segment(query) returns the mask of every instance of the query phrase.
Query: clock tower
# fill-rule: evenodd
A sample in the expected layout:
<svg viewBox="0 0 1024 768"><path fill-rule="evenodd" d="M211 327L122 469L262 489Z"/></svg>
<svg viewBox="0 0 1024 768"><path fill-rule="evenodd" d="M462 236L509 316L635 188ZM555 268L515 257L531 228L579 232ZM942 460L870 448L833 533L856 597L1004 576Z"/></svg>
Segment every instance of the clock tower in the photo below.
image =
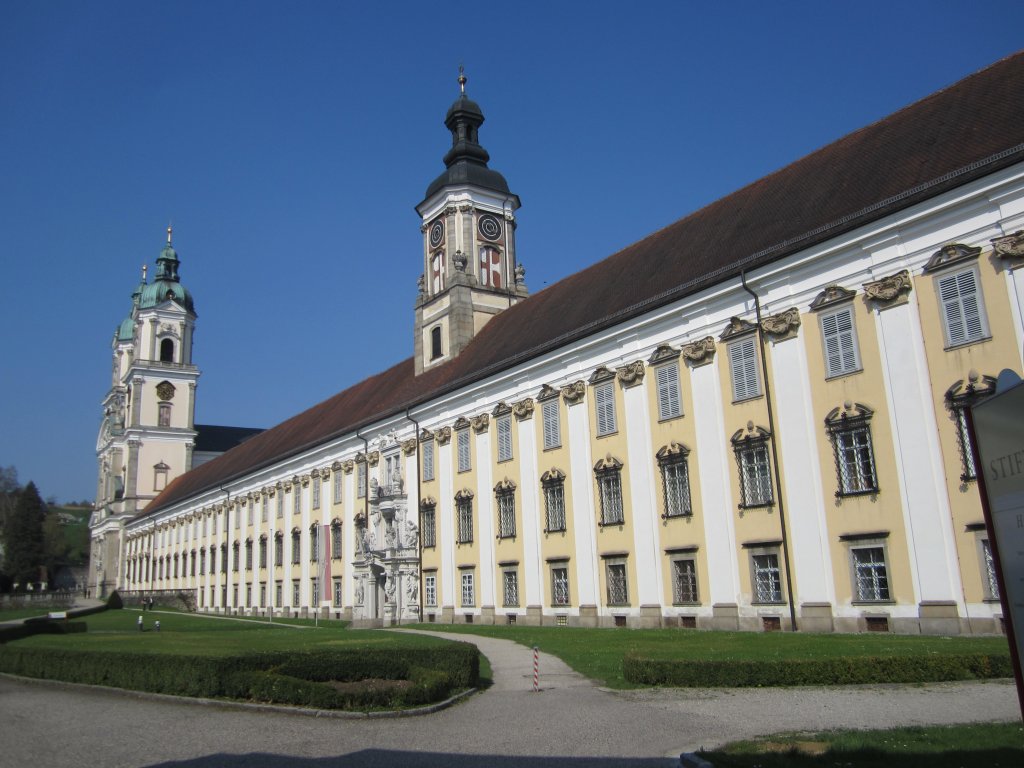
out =
<svg viewBox="0 0 1024 768"><path fill-rule="evenodd" d="M460 67L460 94L446 114L445 124L452 134L452 146L444 157L446 169L428 186L424 200L415 207L422 220L424 268L417 295L414 344L417 375L458 355L490 318L528 295L524 280L525 270L517 263L515 245L515 213L521 203L500 173L488 167L489 155L479 142L478 132L485 118L478 104L465 95L466 77Z"/></svg>

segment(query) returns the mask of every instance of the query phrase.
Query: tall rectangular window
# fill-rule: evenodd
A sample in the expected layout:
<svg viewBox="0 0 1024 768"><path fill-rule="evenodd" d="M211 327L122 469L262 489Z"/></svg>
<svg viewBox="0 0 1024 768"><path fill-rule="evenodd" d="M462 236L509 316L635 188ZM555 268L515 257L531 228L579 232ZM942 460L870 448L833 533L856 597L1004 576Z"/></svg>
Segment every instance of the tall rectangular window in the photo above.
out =
<svg viewBox="0 0 1024 768"><path fill-rule="evenodd" d="M317 476L311 477L311 505L312 509L320 509L321 505L321 479Z"/></svg>
<svg viewBox="0 0 1024 768"><path fill-rule="evenodd" d="M460 494L456 496L457 536L457 543L471 543L473 540L473 521L472 498L471 494Z"/></svg>
<svg viewBox="0 0 1024 768"><path fill-rule="evenodd" d="M317 562L319 558L319 526L315 524L309 528L310 552L310 558L311 562Z"/></svg>
<svg viewBox="0 0 1024 768"><path fill-rule="evenodd" d="M664 518L691 515L692 511L688 471L688 451L681 445L675 443L660 450L657 456L662 479L663 497L665 507Z"/></svg>
<svg viewBox="0 0 1024 768"><path fill-rule="evenodd" d="M570 605L570 596L568 570L567 565L563 564L551 566L552 602L552 606L566 606Z"/></svg>
<svg viewBox="0 0 1024 768"><path fill-rule="evenodd" d="M681 405L679 375L678 364L674 361L656 368L656 376L658 399L659 420L665 420L675 418L681 415Z"/></svg>
<svg viewBox="0 0 1024 768"><path fill-rule="evenodd" d="M160 403L158 406L158 426L163 427L171 427L171 411L172 407L170 403Z"/></svg>
<svg viewBox="0 0 1024 768"><path fill-rule="evenodd" d="M278 519L282 519L284 514L284 494L283 489L279 488L278 487L276 497L276 516Z"/></svg>
<svg viewBox="0 0 1024 768"><path fill-rule="evenodd" d="M283 581L275 581L275 606L281 606L283 603Z"/></svg>
<svg viewBox="0 0 1024 768"><path fill-rule="evenodd" d="M301 560L301 533L296 529L292 531L291 540L291 564L299 564Z"/></svg>
<svg viewBox="0 0 1024 768"><path fill-rule="evenodd" d="M268 520L268 499L265 494L261 496L261 522L266 523Z"/></svg>
<svg viewBox="0 0 1024 768"><path fill-rule="evenodd" d="M595 396L595 411L597 426L597 436L602 436L615 433L617 429L614 394L614 381L609 381L595 386L594 392Z"/></svg>
<svg viewBox="0 0 1024 768"><path fill-rule="evenodd" d="M877 492L878 488L872 449L870 427L864 423L847 429L832 431L832 438L838 472L839 488L838 495L852 495Z"/></svg>
<svg viewBox="0 0 1024 768"><path fill-rule="evenodd" d="M267 555L267 539L264 537L259 540L259 567L262 569L266 569L268 560Z"/></svg>
<svg viewBox="0 0 1024 768"><path fill-rule="evenodd" d="M888 601L890 596L884 552L883 547L860 547L851 549L855 580L855 599L862 602L883 601Z"/></svg>
<svg viewBox="0 0 1024 768"><path fill-rule="evenodd" d="M985 538L980 540L983 572L983 584L985 592L985 598L989 600L998 600L1000 597L1000 593L994 557L989 539Z"/></svg>
<svg viewBox="0 0 1024 768"><path fill-rule="evenodd" d="M468 429L464 429L457 432L457 462L458 472L465 472L471 470L470 436Z"/></svg>
<svg viewBox="0 0 1024 768"><path fill-rule="evenodd" d="M279 531L275 538L275 553L274 551L275 566L279 567L284 565L283 564L284 551L283 536Z"/></svg>
<svg viewBox="0 0 1024 768"><path fill-rule="evenodd" d="M937 283L947 346L955 346L980 340L988 336L987 325L977 271L973 267L968 269L938 278Z"/></svg>
<svg viewBox="0 0 1024 768"><path fill-rule="evenodd" d="M335 577L332 581L332 588L333 598L332 602L334 607L343 607L343 591L342 587L343 583L341 577Z"/></svg>
<svg viewBox="0 0 1024 768"><path fill-rule="evenodd" d="M753 572L754 590L754 601L758 603L775 603L782 602L781 582L778 557L777 553L765 553L761 554L754 554L751 559Z"/></svg>
<svg viewBox="0 0 1024 768"><path fill-rule="evenodd" d="M513 456L511 421L510 415L502 415L496 421L497 430L498 458L499 462L511 460Z"/></svg>
<svg viewBox="0 0 1024 768"><path fill-rule="evenodd" d="M699 602L696 576L695 561L689 558L672 560L672 574L673 604L691 604Z"/></svg>
<svg viewBox="0 0 1024 768"><path fill-rule="evenodd" d="M367 465L365 462L357 463L357 498L365 498L367 494Z"/></svg>
<svg viewBox="0 0 1024 768"><path fill-rule="evenodd" d="M337 560L343 559L342 530L341 522L332 524L330 529L331 535L331 558Z"/></svg>
<svg viewBox="0 0 1024 768"><path fill-rule="evenodd" d="M606 567L607 595L608 605L628 605L629 601L628 594L626 564L622 562L607 562Z"/></svg>
<svg viewBox="0 0 1024 768"><path fill-rule="evenodd" d="M422 544L424 548L436 547L436 507L432 506L424 506L421 510L421 528Z"/></svg>
<svg viewBox="0 0 1024 768"><path fill-rule="evenodd" d="M254 523L255 507L256 505L255 500L250 500L247 505L247 525L251 527Z"/></svg>
<svg viewBox="0 0 1024 768"><path fill-rule="evenodd" d="M553 476L541 481L544 494L546 523L545 532L565 531L566 527L566 520L564 494L564 475L558 476Z"/></svg>
<svg viewBox="0 0 1024 768"><path fill-rule="evenodd" d="M820 316L820 324L823 340L827 379L856 371L861 368L854 322L853 307L846 307L831 313Z"/></svg>
<svg viewBox="0 0 1024 768"><path fill-rule="evenodd" d="M471 607L475 605L474 574L472 570L466 569L461 572L461 606L466 607Z"/></svg>
<svg viewBox="0 0 1024 768"><path fill-rule="evenodd" d="M313 607L318 607L320 602L319 579L315 577L310 579L311 595L311 601L310 605Z"/></svg>
<svg viewBox="0 0 1024 768"><path fill-rule="evenodd" d="M434 444L433 440L427 440L420 444L423 480L426 481L431 481L435 479L434 459Z"/></svg>
<svg viewBox="0 0 1024 768"><path fill-rule="evenodd" d="M437 578L435 573L426 573L424 576L424 605L427 607L437 607Z"/></svg>
<svg viewBox="0 0 1024 768"><path fill-rule="evenodd" d="M543 432L543 446L545 450L560 447L561 443L559 412L559 399L556 397L543 402L542 410Z"/></svg>
<svg viewBox="0 0 1024 768"><path fill-rule="evenodd" d="M301 489L300 485L296 483L293 487L293 515L297 515L301 514Z"/></svg>
<svg viewBox="0 0 1024 768"><path fill-rule="evenodd" d="M496 489L496 499L498 510L498 538L514 538L516 534L515 505L515 499L514 495L515 485L511 483L501 483Z"/></svg>
<svg viewBox="0 0 1024 768"><path fill-rule="evenodd" d="M601 525L623 524L624 520L624 514L622 498L621 475L621 463L615 462L596 470L599 494L601 518Z"/></svg>
<svg viewBox="0 0 1024 768"><path fill-rule="evenodd" d="M294 607L298 607L301 603L301 585L299 580L292 580L292 600L291 605Z"/></svg>
<svg viewBox="0 0 1024 768"><path fill-rule="evenodd" d="M245 568L247 571L252 569L253 561L253 550L252 545L253 543L251 539L248 539L245 544Z"/></svg>
<svg viewBox="0 0 1024 768"><path fill-rule="evenodd" d="M333 487L332 500L333 504L341 504L343 496L342 491L343 473L339 470L334 470L332 479L333 483Z"/></svg>
<svg viewBox="0 0 1024 768"><path fill-rule="evenodd" d="M772 505L773 497L767 440L756 439L734 444L740 477L741 506L747 508Z"/></svg>
<svg viewBox="0 0 1024 768"><path fill-rule="evenodd" d="M760 396L760 389L757 365L756 334L745 338L729 343L728 348L733 396L733 401L741 401Z"/></svg>
<svg viewBox="0 0 1024 768"><path fill-rule="evenodd" d="M502 571L503 599L503 607L514 607L519 605L518 576L516 569L507 569Z"/></svg>

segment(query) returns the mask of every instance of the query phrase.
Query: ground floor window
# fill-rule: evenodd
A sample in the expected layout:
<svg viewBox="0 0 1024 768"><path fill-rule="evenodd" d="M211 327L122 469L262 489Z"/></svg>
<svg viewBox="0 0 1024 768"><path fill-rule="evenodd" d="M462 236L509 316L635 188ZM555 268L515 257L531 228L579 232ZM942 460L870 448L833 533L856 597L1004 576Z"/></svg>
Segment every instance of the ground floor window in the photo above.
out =
<svg viewBox="0 0 1024 768"><path fill-rule="evenodd" d="M464 607L471 607L475 605L474 571L466 569L461 572L461 605Z"/></svg>
<svg viewBox="0 0 1024 768"><path fill-rule="evenodd" d="M333 585L333 605L340 608L343 604L342 578L334 578L332 583Z"/></svg>
<svg viewBox="0 0 1024 768"><path fill-rule="evenodd" d="M292 580L292 607L298 607L301 603L301 588L299 580Z"/></svg>
<svg viewBox="0 0 1024 768"><path fill-rule="evenodd" d="M695 562L693 558L677 558L672 560L672 580L673 602L677 604L691 604L699 602Z"/></svg>
<svg viewBox="0 0 1024 768"><path fill-rule="evenodd" d="M759 603L775 603L782 602L781 577L777 552L763 552L751 554L751 560L753 584L754 602Z"/></svg>
<svg viewBox="0 0 1024 768"><path fill-rule="evenodd" d="M424 605L431 607L436 607L437 603L437 579L436 574L429 573L424 575Z"/></svg>
<svg viewBox="0 0 1024 768"><path fill-rule="evenodd" d="M514 607L519 605L518 574L516 568L507 568L502 571L503 595L503 606L508 607Z"/></svg>
<svg viewBox="0 0 1024 768"><path fill-rule="evenodd" d="M626 563L620 560L610 560L605 562L605 569L607 585L607 597L608 605L629 605Z"/></svg>
<svg viewBox="0 0 1024 768"><path fill-rule="evenodd" d="M985 590L985 598L991 600L996 600L1000 599L1000 594L994 558L991 546L989 539L985 538L980 540L983 572L983 583Z"/></svg>
<svg viewBox="0 0 1024 768"><path fill-rule="evenodd" d="M881 546L851 547L851 556L853 565L855 584L855 600L863 602L886 601L890 600L890 594L884 548Z"/></svg>

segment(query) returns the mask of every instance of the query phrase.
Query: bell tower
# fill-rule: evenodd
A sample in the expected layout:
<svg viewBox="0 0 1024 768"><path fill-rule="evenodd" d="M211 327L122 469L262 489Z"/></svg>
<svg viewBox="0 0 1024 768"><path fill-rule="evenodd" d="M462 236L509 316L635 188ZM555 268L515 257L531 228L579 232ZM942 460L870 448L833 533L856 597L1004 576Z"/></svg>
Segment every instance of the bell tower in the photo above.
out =
<svg viewBox="0 0 1024 768"><path fill-rule="evenodd" d="M489 154L479 142L478 132L485 119L479 105L465 94L467 79L461 67L458 81L461 92L446 114L445 123L452 136L452 146L443 158L446 169L428 187L423 201L415 207L422 221L424 270L419 282L414 335L416 374L457 357L490 318L528 295L524 279L526 270L517 262L515 243L516 212L521 203L500 173L488 167Z"/></svg>

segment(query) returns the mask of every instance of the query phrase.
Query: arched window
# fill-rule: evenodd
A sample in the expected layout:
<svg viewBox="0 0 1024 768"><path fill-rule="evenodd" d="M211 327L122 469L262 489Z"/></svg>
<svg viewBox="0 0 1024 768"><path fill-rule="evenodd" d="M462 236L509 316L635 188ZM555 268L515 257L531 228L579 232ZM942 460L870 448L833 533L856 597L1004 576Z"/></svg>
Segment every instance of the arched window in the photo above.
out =
<svg viewBox="0 0 1024 768"><path fill-rule="evenodd" d="M172 339L162 339L160 346L160 362L174 362L174 343Z"/></svg>
<svg viewBox="0 0 1024 768"><path fill-rule="evenodd" d="M433 360L441 357L443 353L442 351L441 330L440 325L431 329L431 359Z"/></svg>

